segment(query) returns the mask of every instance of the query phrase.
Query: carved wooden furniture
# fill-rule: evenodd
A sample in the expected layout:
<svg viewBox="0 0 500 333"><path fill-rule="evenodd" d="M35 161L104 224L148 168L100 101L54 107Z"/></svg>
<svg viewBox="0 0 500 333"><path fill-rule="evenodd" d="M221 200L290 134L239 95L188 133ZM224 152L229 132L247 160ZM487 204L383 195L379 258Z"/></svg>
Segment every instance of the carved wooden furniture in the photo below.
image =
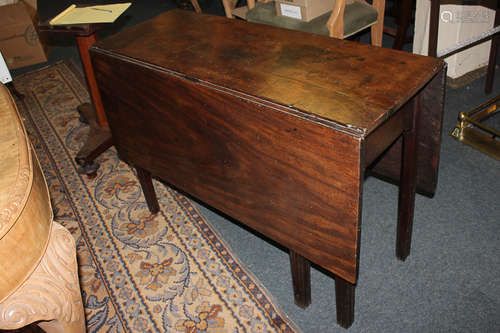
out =
<svg viewBox="0 0 500 333"><path fill-rule="evenodd" d="M399 204L397 256L404 261L410 250L415 188L433 194L436 188L444 92L445 64L440 60L331 38L206 15L174 10L142 23L96 44L90 49L96 77L119 156L135 167L150 210L155 213L159 209L151 179L157 177L227 214L290 249L296 304L306 307L310 302L309 261L314 262L336 275L337 322L346 328L353 322L354 290L358 274L362 187L364 177L368 169L395 181L401 180Z"/></svg>
<svg viewBox="0 0 500 333"><path fill-rule="evenodd" d="M76 251L75 242L71 234L63 227L52 220L53 216L47 187L36 156L31 146L14 102L6 87L0 84L0 248L0 329L16 329L37 321L39 326L47 332L61 332L80 333L85 332L85 320L77 272Z"/></svg>
<svg viewBox="0 0 500 333"><path fill-rule="evenodd" d="M238 12L237 16L242 16L249 22L264 24L294 30L329 36L336 38L343 39L353 35L367 28L371 28L371 41L372 45L381 46L382 42L384 23L385 0L375 0L370 4L363 0L336 0L331 11L316 18L309 22L303 22L297 19L277 15L275 5L273 1L263 1L247 0L247 6L235 8L237 4L238 0L222 0L227 18L233 18L233 13Z"/></svg>
<svg viewBox="0 0 500 333"><path fill-rule="evenodd" d="M47 33L62 33L71 34L75 36L92 103L84 103L77 108L83 120L89 123L90 129L88 137L85 143L78 153L75 159L80 167L79 172L87 174L91 177L95 177L99 165L94 161L99 155L112 146L113 143L97 86L96 84L89 53L90 46L98 40L97 32L104 24L57 25L51 25L47 22L39 25L39 31Z"/></svg>

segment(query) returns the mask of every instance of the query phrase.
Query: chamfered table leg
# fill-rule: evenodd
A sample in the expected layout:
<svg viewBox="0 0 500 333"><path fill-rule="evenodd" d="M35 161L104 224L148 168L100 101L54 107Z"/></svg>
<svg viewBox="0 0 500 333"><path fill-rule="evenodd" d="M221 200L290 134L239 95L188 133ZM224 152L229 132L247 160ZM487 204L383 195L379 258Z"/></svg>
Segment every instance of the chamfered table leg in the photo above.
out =
<svg viewBox="0 0 500 333"><path fill-rule="evenodd" d="M337 322L341 327L346 328L350 327L354 320L354 312L355 290L355 285L335 275L335 284L336 304L336 308Z"/></svg>
<svg viewBox="0 0 500 333"><path fill-rule="evenodd" d="M297 306L304 308L311 304L311 296L310 273L310 262L302 256L291 250L290 251L290 259L292 278L293 287L294 295L294 301Z"/></svg>
<svg viewBox="0 0 500 333"><path fill-rule="evenodd" d="M401 176L399 190L398 213L397 235L396 246L396 255L399 259L404 261L410 253L414 208L416 188L416 181L417 167L416 163L417 147L417 127L420 110L420 94L413 99L412 111L409 116L409 128L403 132L403 142L402 155Z"/></svg>
<svg viewBox="0 0 500 333"><path fill-rule="evenodd" d="M136 167L137 175L139 181L147 204L149 209L152 214L156 214L159 210L159 204L157 199L152 181L151 174L147 171L141 168Z"/></svg>

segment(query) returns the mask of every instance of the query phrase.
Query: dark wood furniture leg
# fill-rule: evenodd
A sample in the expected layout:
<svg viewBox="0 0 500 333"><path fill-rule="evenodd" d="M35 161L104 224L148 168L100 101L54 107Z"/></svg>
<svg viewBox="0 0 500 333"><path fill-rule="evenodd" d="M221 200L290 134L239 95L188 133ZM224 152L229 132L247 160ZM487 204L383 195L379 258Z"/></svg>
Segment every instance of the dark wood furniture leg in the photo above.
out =
<svg viewBox="0 0 500 333"><path fill-rule="evenodd" d="M437 57L437 45L439 25L439 16L440 0L431 0L430 7L430 13L429 34L429 38L428 55L432 57Z"/></svg>
<svg viewBox="0 0 500 333"><path fill-rule="evenodd" d="M500 39L500 35L496 35L496 36L492 38L492 43L491 41L489 60L487 69L487 73L485 89L485 93L487 94L491 93L494 79L496 63L497 51L499 44ZM495 12L494 28L500 24L500 16L498 8Z"/></svg>
<svg viewBox="0 0 500 333"><path fill-rule="evenodd" d="M311 304L311 293L310 270L310 262L305 258L290 249L290 258L294 296L294 300L295 304L302 308L305 308ZM354 320L355 285L335 275L336 310L337 322L341 327L347 328L351 326Z"/></svg>
<svg viewBox="0 0 500 333"><path fill-rule="evenodd" d="M89 91L92 102L92 104L86 103L79 106L78 110L82 118L86 120L90 127L89 135L84 145L78 153L75 159L77 163L80 167L79 172L89 175L89 177L95 177L98 166L94 161L99 155L113 145L111 134L109 130L100 95L97 85L93 70L89 52L90 47L97 41L97 33L95 32L86 36L76 36L77 44Z"/></svg>
<svg viewBox="0 0 500 333"><path fill-rule="evenodd" d="M292 278L293 287L294 295L294 301L296 305L302 308L305 308L311 304L311 294L310 271L310 262L305 258L290 249L290 259Z"/></svg>
<svg viewBox="0 0 500 333"><path fill-rule="evenodd" d="M355 285L335 275L335 284L336 304L336 308L337 322L341 327L345 328L349 328L352 324L354 320L354 312L355 290Z"/></svg>
<svg viewBox="0 0 500 333"><path fill-rule="evenodd" d="M397 15L397 29L392 49L402 50L405 43L409 41L407 37L407 33L410 23L412 19L412 12L414 0L402 0Z"/></svg>
<svg viewBox="0 0 500 333"><path fill-rule="evenodd" d="M140 184L148 207L151 213L155 214L159 212L159 204L157 199L152 181L152 178L150 173L142 168L136 167L137 175Z"/></svg>
<svg viewBox="0 0 500 333"><path fill-rule="evenodd" d="M417 127L420 110L420 95L417 95L412 102L411 112L409 114L409 126L403 133L402 163L401 164L401 176L399 190L398 215L396 249L396 255L398 259L404 261L410 253L414 208L416 188L416 179L417 167L416 163L417 157Z"/></svg>

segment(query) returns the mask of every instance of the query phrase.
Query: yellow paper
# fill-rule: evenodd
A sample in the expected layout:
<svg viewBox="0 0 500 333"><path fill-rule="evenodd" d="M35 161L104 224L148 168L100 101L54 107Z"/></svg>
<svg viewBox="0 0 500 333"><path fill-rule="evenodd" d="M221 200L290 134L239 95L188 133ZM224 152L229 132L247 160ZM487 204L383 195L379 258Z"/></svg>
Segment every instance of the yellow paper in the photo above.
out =
<svg viewBox="0 0 500 333"><path fill-rule="evenodd" d="M58 15L50 21L50 25L67 25L78 24L101 23L113 23L132 3L118 3L120 4L98 5L86 7L77 7L76 5L72 5Z"/></svg>

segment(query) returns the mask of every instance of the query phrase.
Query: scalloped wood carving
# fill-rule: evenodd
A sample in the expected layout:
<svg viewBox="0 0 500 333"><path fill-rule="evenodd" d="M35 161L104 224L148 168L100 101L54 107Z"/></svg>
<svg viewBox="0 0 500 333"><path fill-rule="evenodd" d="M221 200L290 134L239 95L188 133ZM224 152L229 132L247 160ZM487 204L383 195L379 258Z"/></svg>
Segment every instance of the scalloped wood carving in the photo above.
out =
<svg viewBox="0 0 500 333"><path fill-rule="evenodd" d="M3 85L0 85L0 124L2 124L2 131L0 134L0 145L2 149L2 171L0 174L0 183L3 189L0 193L0 237L4 235L15 221L16 216L24 206L29 194L28 187L29 189L32 172L32 157L30 151L31 147L28 142L26 131L21 120L15 103L7 88Z"/></svg>
<svg viewBox="0 0 500 333"><path fill-rule="evenodd" d="M39 265L33 273L20 288L7 298L0 305L0 329L16 329L41 320L38 325L47 332L60 333L86 333L83 306L77 272L76 251L75 241L69 231L56 222L52 222L52 228L48 247Z"/></svg>

